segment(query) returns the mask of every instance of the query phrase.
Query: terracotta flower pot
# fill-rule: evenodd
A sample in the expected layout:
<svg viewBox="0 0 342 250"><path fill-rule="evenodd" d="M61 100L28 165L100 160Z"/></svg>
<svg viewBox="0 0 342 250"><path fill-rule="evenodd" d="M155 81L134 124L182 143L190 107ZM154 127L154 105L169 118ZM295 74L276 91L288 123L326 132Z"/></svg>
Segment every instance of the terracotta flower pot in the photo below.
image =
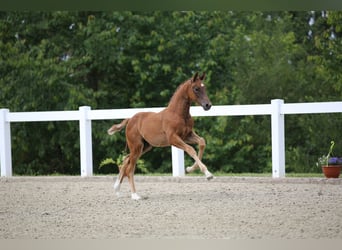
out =
<svg viewBox="0 0 342 250"><path fill-rule="evenodd" d="M339 178L339 177L341 170L342 165L330 165L326 166L322 166L322 170L326 178Z"/></svg>

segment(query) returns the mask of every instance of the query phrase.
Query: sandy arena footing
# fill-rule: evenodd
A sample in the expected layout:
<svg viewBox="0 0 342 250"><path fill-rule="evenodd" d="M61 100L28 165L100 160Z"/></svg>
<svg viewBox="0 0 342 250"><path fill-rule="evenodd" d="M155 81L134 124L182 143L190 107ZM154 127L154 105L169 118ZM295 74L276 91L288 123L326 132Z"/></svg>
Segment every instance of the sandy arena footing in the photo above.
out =
<svg viewBox="0 0 342 250"><path fill-rule="evenodd" d="M122 195L119 199L115 196L113 188L113 176L81 177L60 177L22 177L0 178L0 239L123 239L127 238L150 239L342 239L342 179L306 178L289 178L275 179L268 177L217 177L211 181L206 181L204 177L185 177L181 178L149 176L136 176L137 191L144 199L139 201L131 200L127 179L121 187Z"/></svg>

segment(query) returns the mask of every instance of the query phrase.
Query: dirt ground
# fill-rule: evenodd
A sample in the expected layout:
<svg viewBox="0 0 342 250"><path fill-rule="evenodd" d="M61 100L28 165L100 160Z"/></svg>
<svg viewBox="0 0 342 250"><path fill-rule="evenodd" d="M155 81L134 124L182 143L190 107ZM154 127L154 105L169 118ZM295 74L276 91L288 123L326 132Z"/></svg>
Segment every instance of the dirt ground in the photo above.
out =
<svg viewBox="0 0 342 250"><path fill-rule="evenodd" d="M137 176L136 181L137 192L145 199L138 201L131 200L127 179L120 188L124 197L117 198L113 192L113 176L87 177L22 177L0 178L0 239L123 239L127 238L148 239L315 239L342 239L342 179L329 180L321 178L286 178L277 180L265 177L218 177L209 182L203 177L186 177L182 178Z"/></svg>

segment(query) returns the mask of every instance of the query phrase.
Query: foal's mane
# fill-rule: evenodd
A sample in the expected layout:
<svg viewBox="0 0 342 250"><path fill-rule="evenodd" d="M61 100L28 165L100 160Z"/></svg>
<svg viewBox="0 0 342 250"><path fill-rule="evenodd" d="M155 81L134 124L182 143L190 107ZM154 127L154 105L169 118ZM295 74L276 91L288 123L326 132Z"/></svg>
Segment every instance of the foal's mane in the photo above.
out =
<svg viewBox="0 0 342 250"><path fill-rule="evenodd" d="M175 91L170 99L168 106L169 105L174 101L175 98L176 100L176 96L177 98L179 94L185 86L186 85L192 80L190 79L188 79L188 80L179 85Z"/></svg>

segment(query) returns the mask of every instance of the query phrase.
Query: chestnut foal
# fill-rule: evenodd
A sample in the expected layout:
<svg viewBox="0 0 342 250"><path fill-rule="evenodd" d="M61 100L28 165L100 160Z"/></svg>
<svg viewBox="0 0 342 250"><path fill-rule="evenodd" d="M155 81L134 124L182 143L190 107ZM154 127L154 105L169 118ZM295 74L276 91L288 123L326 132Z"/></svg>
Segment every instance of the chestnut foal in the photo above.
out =
<svg viewBox="0 0 342 250"><path fill-rule="evenodd" d="M111 135L123 129L127 124L126 131L126 140L130 153L124 159L123 164L119 167L120 171L117 179L114 185L115 192L119 196L120 186L125 176L127 176L130 186L132 199L137 200L141 198L136 192L134 181L134 173L137 160L145 153L155 147L175 146L183 150L195 160L194 164L190 167L185 168L187 172L191 172L198 168L203 172L208 180L212 179L213 177L201 160L205 146L205 140L193 131L194 122L189 111L191 103L195 102L202 106L205 111L209 110L212 105L206 93L206 89L204 83L205 73L199 77L197 72L192 78L186 81L178 87L166 108L160 112L142 112L135 114L132 118L123 120L120 124L113 125L107 132ZM188 144L199 144L199 151L197 156L195 149Z"/></svg>

